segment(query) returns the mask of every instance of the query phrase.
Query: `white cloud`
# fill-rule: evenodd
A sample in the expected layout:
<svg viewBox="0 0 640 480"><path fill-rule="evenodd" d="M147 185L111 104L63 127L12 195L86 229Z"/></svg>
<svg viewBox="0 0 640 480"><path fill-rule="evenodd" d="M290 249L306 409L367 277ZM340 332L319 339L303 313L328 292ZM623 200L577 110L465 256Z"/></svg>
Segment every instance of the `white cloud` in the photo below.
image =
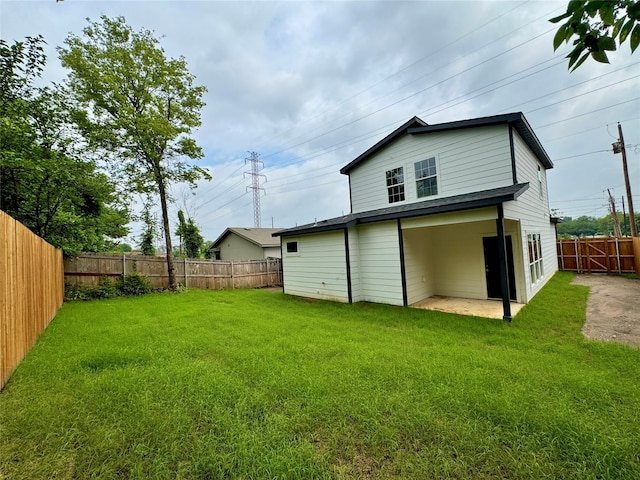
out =
<svg viewBox="0 0 640 480"><path fill-rule="evenodd" d="M549 174L551 206L569 215L605 215L601 193L613 186L618 197L623 193L620 156L606 151L616 135L616 121L623 121L627 144L640 144L640 105L637 78L615 85L619 81L638 75L640 56L631 57L627 44L611 56L611 66L588 62L571 75L567 71L564 46L554 54L551 43L553 25L546 20L566 9L566 1L379 2L365 1L308 2L120 1L105 2L70 0L59 3L47 1L4 1L0 3L1 29L5 41L41 33L49 43L45 80L59 81L66 76L58 61L54 46L61 45L69 31L79 35L88 17L96 21L101 13L111 16L123 15L133 27L154 30L168 56L184 56L198 83L208 87L202 125L195 135L207 154L202 163L212 168L214 181L201 184L194 198L198 207L196 218L207 238L213 239L227 226L252 226L253 218L252 198L242 177L247 150L258 151L265 163L266 195L261 200L263 225L292 226L338 215L349 208L348 181L337 170L414 114L431 123L523 110L552 159L594 152L584 156L560 160ZM633 184L640 195L640 164L638 150L629 149L629 165ZM603 86L608 88L570 100L562 100ZM556 94L551 93L582 82L587 82ZM626 70L611 72L627 64Z"/></svg>

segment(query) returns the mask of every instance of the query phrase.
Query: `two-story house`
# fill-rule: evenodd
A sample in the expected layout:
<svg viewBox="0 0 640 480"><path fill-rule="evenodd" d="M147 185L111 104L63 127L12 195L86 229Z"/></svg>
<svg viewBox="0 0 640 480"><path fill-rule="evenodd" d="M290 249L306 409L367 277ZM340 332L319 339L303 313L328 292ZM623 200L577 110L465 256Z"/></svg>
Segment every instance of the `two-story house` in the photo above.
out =
<svg viewBox="0 0 640 480"><path fill-rule="evenodd" d="M285 294L348 302L366 301L408 306L434 295L475 299L502 299L504 320L511 320L511 302L527 303L557 270L555 230L549 210L546 171L554 165L521 112L431 125L415 116L341 169L349 178L351 213L342 216L273 233L281 237Z"/></svg>

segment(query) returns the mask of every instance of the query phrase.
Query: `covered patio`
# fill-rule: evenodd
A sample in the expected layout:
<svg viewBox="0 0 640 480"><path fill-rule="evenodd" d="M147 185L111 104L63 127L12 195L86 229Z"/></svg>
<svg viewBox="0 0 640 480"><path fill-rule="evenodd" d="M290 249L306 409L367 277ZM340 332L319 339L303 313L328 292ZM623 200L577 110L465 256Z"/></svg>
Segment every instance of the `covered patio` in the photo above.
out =
<svg viewBox="0 0 640 480"><path fill-rule="evenodd" d="M494 300L487 300L471 299L435 295L410 305L410 307L428 310L433 310L462 315L466 315L496 319L503 319L504 312L502 301L498 299ZM515 316L524 306L524 304L514 302L510 302L512 316Z"/></svg>

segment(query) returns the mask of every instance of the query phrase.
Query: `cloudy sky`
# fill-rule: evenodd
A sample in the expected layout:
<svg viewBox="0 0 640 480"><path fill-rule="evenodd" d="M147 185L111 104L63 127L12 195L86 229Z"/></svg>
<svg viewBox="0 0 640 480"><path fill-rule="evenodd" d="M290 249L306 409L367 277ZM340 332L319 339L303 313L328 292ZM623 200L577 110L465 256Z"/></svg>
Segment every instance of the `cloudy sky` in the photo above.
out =
<svg viewBox="0 0 640 480"><path fill-rule="evenodd" d="M254 226L253 201L245 160L253 150L264 163L261 204L261 226L289 227L349 212L348 182L339 169L402 123L416 115L431 124L518 111L523 112L556 166L548 173L551 207L568 216L606 216L608 188L620 204L625 192L620 155L612 154L611 143L617 140L617 121L623 126L636 212L640 205L640 51L631 56L628 43L610 56L611 65L588 62L570 75L564 57L569 47L552 52L553 25L546 20L566 11L566 1L331 1L327 2L158 1L20 1L0 0L0 27L3 40L11 41L42 33L48 43L48 62L43 81L62 81L68 73L61 67L55 47L62 45L69 32L80 34L88 18L124 16L133 29L153 29L169 57L184 56L198 83L208 88L202 126L194 135L206 154L200 165L210 168L214 180L200 184L194 196L179 186L172 187L175 199L193 213L206 238L213 240L228 226Z"/></svg>

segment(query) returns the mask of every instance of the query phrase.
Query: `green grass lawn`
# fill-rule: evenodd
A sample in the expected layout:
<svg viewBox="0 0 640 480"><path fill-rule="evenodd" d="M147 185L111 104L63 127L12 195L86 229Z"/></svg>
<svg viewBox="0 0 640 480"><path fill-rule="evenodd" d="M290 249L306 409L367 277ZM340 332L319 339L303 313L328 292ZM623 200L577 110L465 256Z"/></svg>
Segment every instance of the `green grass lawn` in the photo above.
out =
<svg viewBox="0 0 640 480"><path fill-rule="evenodd" d="M347 305L305 300L267 291L198 291L66 304L0 394L0 470L7 479L95 478L309 479L314 478L416 479L433 478L494 478L623 479L640 478L640 349L583 339L580 330L585 317L587 287L570 285L571 274L558 274L515 318L513 323L373 304Z"/></svg>

